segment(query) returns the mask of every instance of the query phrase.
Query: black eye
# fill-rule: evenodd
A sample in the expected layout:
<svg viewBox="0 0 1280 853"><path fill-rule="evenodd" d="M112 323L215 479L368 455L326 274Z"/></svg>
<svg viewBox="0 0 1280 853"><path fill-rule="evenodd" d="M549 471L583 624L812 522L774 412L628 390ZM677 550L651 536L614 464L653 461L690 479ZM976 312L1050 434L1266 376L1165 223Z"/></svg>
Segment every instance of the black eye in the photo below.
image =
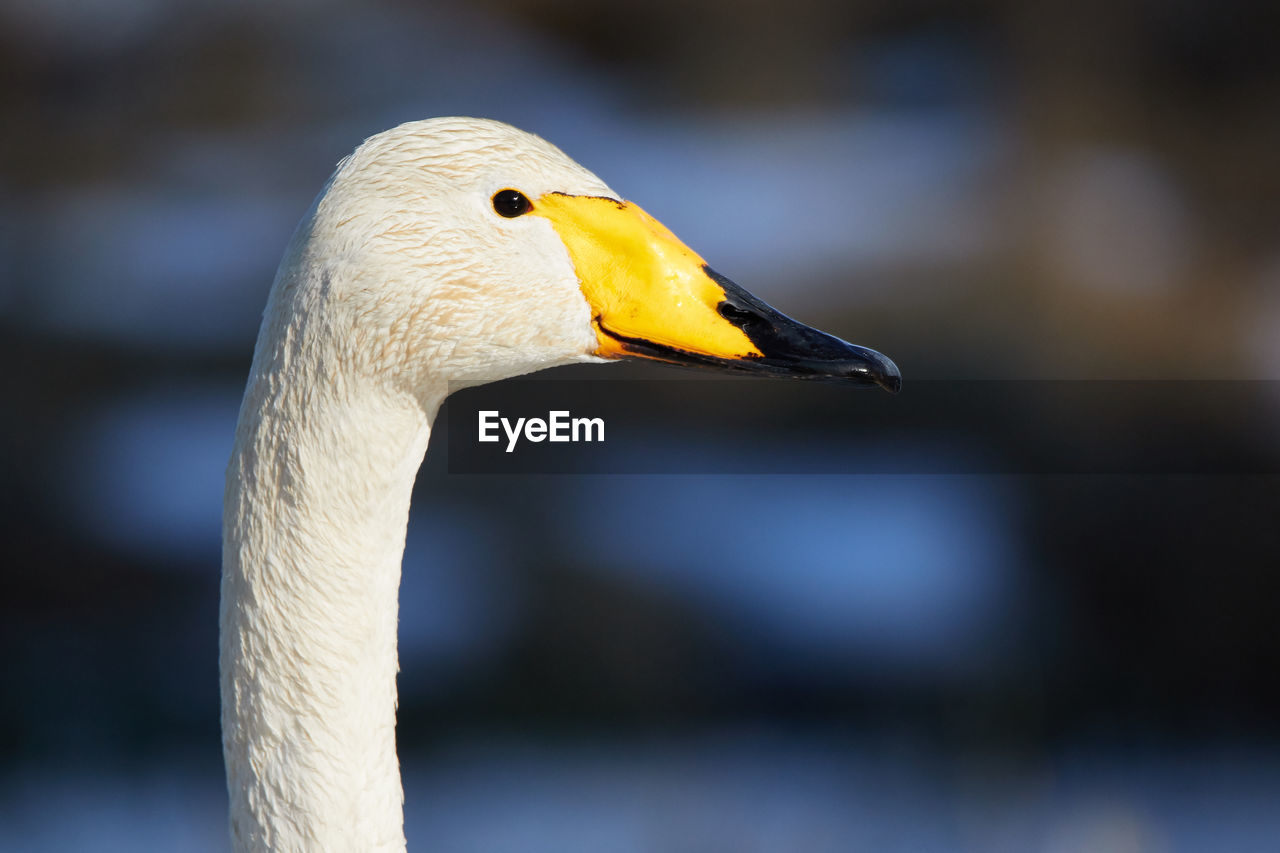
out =
<svg viewBox="0 0 1280 853"><path fill-rule="evenodd" d="M500 215L507 218L513 218L527 213L532 207L531 203L526 196L517 190L509 189L503 189L496 193L492 200L495 211Z"/></svg>

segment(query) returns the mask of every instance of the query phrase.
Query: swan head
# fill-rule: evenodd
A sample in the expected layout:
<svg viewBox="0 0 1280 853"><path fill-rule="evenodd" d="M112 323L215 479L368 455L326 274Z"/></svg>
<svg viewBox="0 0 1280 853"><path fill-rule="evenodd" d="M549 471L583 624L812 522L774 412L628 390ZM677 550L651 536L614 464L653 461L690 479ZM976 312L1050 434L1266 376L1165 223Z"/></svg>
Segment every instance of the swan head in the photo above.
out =
<svg viewBox="0 0 1280 853"><path fill-rule="evenodd" d="M341 163L301 225L285 261L273 300L294 303L294 316L325 317L322 333L342 343L342 357L363 371L407 383L419 394L432 383L475 384L574 362L638 358L717 369L899 388L899 371L887 357L797 323L718 274L657 221L543 139L492 120L447 118L411 122L370 138Z"/></svg>

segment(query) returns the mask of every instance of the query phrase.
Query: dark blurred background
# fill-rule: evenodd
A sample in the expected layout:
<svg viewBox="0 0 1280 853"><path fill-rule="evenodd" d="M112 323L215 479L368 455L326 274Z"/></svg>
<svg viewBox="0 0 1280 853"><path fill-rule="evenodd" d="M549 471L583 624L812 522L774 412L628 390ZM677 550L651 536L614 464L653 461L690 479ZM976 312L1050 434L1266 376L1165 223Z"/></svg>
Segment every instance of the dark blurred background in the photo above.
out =
<svg viewBox="0 0 1280 853"><path fill-rule="evenodd" d="M1131 0L1059 2L656 0L643 4L513 0L433 3L2 0L0 11L0 520L7 545L0 609L0 849L11 850L226 850L217 709L216 626L222 476L259 316L284 243L335 163L366 136L408 119L454 114L496 117L545 136L668 225L715 266L786 312L891 355L912 380L1249 380L1247 417L1185 401L1237 461L1232 474L885 476L488 476L449 474L435 439L416 492L403 574L400 735L410 848L471 851L1259 851L1280 849L1280 635L1275 628L1280 483L1272 473L1279 448L1280 272L1280 21L1274 3ZM1124 455L1160 437L1169 412L1140 402L1102 412L1060 405L1059 421ZM783 418L697 452L840 452L848 443L831 411L802 436ZM981 449L997 470L1018 436L991 435ZM858 437L869 453L898 447L889 428ZM766 409L776 391L756 382L743 392ZM620 367L610 376L654 378L662 367ZM944 435L927 450L947 469Z"/></svg>

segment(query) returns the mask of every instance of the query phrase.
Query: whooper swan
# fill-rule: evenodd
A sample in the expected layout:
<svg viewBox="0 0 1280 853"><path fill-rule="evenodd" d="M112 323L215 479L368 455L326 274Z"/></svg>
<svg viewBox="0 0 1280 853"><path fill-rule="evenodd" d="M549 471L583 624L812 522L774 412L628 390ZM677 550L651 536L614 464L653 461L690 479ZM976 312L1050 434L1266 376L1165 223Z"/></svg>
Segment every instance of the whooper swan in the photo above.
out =
<svg viewBox="0 0 1280 853"><path fill-rule="evenodd" d="M547 142L499 122L461 118L412 122L370 138L342 161L298 227L280 265L263 317L228 470L225 494L220 654L223 740L234 848L239 851L403 851L402 792L395 742L398 588L411 489L439 406L453 383L483 383L563 364L632 357L769 375L842 380L897 389L900 377L891 360L790 320L711 269L662 225Z"/></svg>

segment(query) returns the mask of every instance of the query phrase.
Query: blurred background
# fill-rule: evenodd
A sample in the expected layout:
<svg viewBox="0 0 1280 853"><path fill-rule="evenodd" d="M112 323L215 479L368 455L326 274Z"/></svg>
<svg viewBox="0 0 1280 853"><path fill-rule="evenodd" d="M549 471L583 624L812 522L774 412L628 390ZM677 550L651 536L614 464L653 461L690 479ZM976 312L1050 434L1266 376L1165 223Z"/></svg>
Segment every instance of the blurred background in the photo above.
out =
<svg viewBox="0 0 1280 853"><path fill-rule="evenodd" d="M400 739L410 848L456 851L1263 851L1280 847L1280 633L1275 629L1280 502L1275 464L1280 434L1280 68L1278 6L1232 0L1062 2L657 0L642 4L517 0L430 3L0 0L0 511L6 555L0 610L0 850L226 850L215 650L222 476L260 314L278 259L296 223L338 160L368 135L409 119L454 114L495 117L543 135L662 220L717 268L786 312L892 356L912 380L1243 380L1247 417L1186 402L1247 473L1079 476L472 476L449 474L434 441L415 496L402 582ZM1123 455L1159 438L1169 412L1137 403L1102 413L1063 406L1060 420ZM807 453L841 450L840 389L829 389L830 409L802 439ZM794 451L797 436L766 423L733 441L765 455ZM868 453L896 446L888 430L858 438ZM757 382L742 393L766 411L773 391ZM615 376L655 378L664 368L621 366ZM997 461L1011 437L992 437L981 450ZM946 436L930 448L945 470Z"/></svg>

